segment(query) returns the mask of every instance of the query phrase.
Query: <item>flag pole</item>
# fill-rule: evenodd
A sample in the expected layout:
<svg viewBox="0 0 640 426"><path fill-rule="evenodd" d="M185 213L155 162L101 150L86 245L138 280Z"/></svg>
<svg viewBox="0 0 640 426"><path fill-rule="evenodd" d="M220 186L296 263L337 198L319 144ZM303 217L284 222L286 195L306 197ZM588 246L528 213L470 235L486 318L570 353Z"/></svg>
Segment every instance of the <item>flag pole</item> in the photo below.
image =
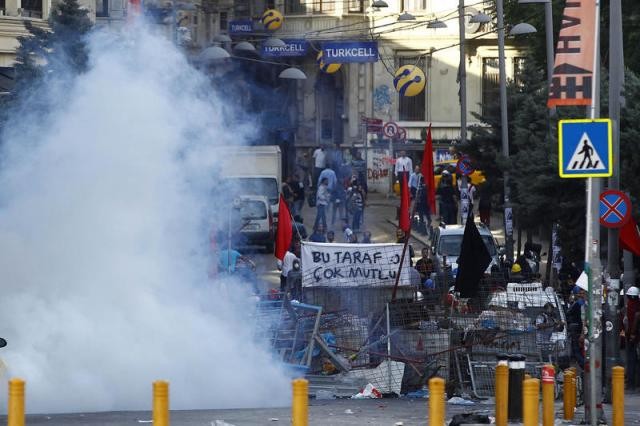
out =
<svg viewBox="0 0 640 426"><path fill-rule="evenodd" d="M405 235L405 239L402 252L393 290L392 295L391 302L394 302L396 299L396 295L403 266L409 241L411 236L413 218L415 214L416 208L422 188L424 187L424 184L418 186L418 190L416 192L416 196L413 205L411 209L409 220L409 228Z"/></svg>

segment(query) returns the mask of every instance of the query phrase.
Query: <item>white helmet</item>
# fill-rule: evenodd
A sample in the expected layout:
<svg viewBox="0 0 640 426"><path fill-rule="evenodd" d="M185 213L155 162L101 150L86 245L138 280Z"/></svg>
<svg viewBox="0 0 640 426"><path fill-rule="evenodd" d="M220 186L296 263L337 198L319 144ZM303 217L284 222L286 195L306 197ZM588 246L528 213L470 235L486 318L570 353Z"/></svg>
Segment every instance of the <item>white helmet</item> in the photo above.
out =
<svg viewBox="0 0 640 426"><path fill-rule="evenodd" d="M632 286L626 291L626 295L629 296L636 296L636 297L640 295L640 289L637 288L639 287Z"/></svg>

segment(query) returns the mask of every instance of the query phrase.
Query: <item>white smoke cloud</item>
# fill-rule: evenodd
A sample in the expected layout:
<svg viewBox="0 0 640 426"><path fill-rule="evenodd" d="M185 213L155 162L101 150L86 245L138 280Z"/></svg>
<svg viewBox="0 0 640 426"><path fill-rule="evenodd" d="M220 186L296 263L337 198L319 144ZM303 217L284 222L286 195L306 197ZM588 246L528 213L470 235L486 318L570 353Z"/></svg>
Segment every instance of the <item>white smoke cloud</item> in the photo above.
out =
<svg viewBox="0 0 640 426"><path fill-rule="evenodd" d="M251 306L239 283L213 283L206 277L211 261L207 246L209 226L217 205L210 189L215 188L213 166L224 159L216 158L215 147L241 143L251 136L252 128L226 125L225 118L231 115L203 75L191 67L169 42L137 27L125 35L99 31L91 36L91 69L73 81L57 85L54 77L38 96L53 96L50 111L32 111L14 116L2 154L0 173L0 269L2 273L0 316L0 334L10 342L0 353L11 376L26 379L28 412L54 412L145 409L150 408L152 380L170 380L172 409L282 405L289 400L289 382L269 354L252 343Z"/></svg>

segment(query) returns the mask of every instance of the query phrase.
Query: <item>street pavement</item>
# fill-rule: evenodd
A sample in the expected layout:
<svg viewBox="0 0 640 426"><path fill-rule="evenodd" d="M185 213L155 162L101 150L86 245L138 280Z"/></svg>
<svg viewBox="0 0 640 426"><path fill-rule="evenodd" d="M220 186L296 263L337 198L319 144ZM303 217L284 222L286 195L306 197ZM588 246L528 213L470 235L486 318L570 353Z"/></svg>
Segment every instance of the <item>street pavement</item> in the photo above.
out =
<svg viewBox="0 0 640 426"><path fill-rule="evenodd" d="M415 399L398 398L392 399L358 400L345 399L329 400L309 400L309 425L333 426L352 425L409 426L418 425L425 426L428 420L428 399ZM275 408L171 411L171 425L178 426L274 426L291 424L291 407L286 407ZM27 416L26 425L69 426L117 426L151 424L151 411L130 411L120 412L63 414L39 414ZM446 404L446 425L455 414L472 412L493 417L494 407L490 400L483 402L477 402L469 406ZM625 425L640 425L640 394L632 394L625 397ZM562 405L559 400L556 404L556 425L579 425L584 417L581 407L577 410L574 421L562 421ZM605 417L611 423L610 406L605 404ZM0 416L0 422L6 423L6 416ZM514 426L519 423L509 423Z"/></svg>

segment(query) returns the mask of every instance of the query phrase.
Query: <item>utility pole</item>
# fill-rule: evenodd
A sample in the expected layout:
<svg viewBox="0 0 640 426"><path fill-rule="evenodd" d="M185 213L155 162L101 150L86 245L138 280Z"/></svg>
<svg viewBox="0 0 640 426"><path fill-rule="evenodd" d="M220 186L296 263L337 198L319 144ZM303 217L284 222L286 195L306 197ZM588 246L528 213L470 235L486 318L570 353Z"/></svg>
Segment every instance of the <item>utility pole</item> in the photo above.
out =
<svg viewBox="0 0 640 426"><path fill-rule="evenodd" d="M620 116L622 89L624 78L624 68L621 0L610 0L609 45L609 117L612 121L613 129L613 139L612 143L613 155L613 175L608 179L609 189L619 189L620 171ZM610 279L607 294L605 301L606 307L606 345L605 378L606 387L605 396L605 401L611 401L611 381L612 367L619 363L620 355L619 351L618 338L620 334L620 324L617 313L620 286L619 249L619 229L608 228L608 270Z"/></svg>
<svg viewBox="0 0 640 426"><path fill-rule="evenodd" d="M506 160L509 156L509 144L508 121L506 84L505 51L505 41L503 0L496 0L497 23L498 29L499 66L500 100L501 122L502 153ZM513 216L510 199L509 174L506 170L503 175L504 187L504 215L505 237L505 247L508 261L513 261L513 231L512 220Z"/></svg>
<svg viewBox="0 0 640 426"><path fill-rule="evenodd" d="M584 269L588 277L588 304L589 308L588 323L588 372L587 379L589 392L585 394L585 420L593 426L597 426L600 420L605 418L602 408L602 290L600 252L599 196L602 188L602 179L589 177L587 181L587 187L585 247L585 265ZM594 55L593 54L592 102L589 111L589 117L594 120L600 116L600 0L595 0Z"/></svg>
<svg viewBox="0 0 640 426"><path fill-rule="evenodd" d="M459 55L460 59L459 66L459 89L460 111L460 146L464 149L467 138L467 111L466 88L466 59L465 36L465 7L464 0L459 0L458 14L459 32ZM468 216L468 208L471 207L468 198L468 187L467 176L463 174L461 177L460 188L460 203L459 210L462 224L464 225ZM467 197L463 201L463 194Z"/></svg>

